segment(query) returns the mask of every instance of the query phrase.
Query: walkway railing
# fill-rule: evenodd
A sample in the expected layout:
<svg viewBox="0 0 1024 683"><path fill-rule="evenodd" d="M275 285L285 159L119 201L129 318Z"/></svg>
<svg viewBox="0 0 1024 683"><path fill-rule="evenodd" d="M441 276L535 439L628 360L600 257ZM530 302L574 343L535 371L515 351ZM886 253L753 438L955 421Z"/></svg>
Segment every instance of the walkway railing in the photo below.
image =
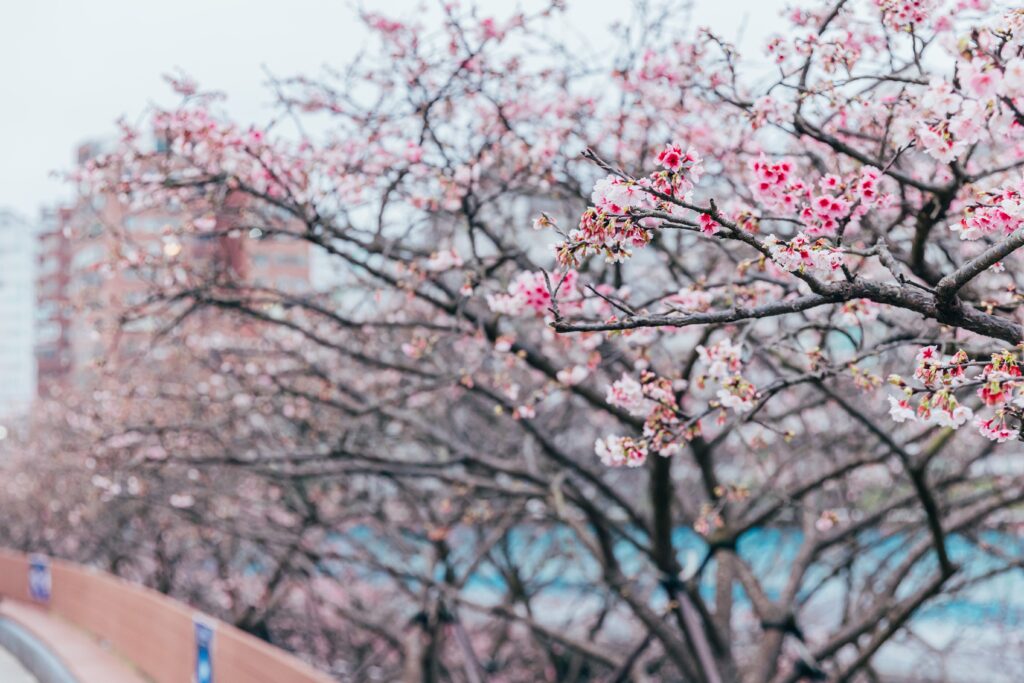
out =
<svg viewBox="0 0 1024 683"><path fill-rule="evenodd" d="M30 557L23 554L0 549L0 598L35 604L107 643L142 673L157 683L181 683L191 681L219 683L330 683L331 679L293 656L227 624L198 613L183 604L158 593L96 570L55 559L35 564L36 583L34 591L30 589Z"/></svg>

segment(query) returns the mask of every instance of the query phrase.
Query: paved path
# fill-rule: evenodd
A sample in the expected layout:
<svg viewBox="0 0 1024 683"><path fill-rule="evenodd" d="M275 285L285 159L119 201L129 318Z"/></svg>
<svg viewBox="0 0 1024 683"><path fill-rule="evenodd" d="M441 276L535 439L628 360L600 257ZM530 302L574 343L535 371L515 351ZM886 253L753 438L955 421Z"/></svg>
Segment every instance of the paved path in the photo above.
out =
<svg viewBox="0 0 1024 683"><path fill-rule="evenodd" d="M18 661L6 650L0 649L0 680L4 683L37 683L37 679L27 672Z"/></svg>
<svg viewBox="0 0 1024 683"><path fill-rule="evenodd" d="M128 664L107 647L76 627L36 606L4 599L0 604L0 615L14 620L34 636L68 667L75 678L81 683L145 683L145 679ZM2 675L5 671L0 663L0 683L8 683L8 678ZM9 683L23 683L20 679L11 678ZM34 678L25 678L26 683L34 683Z"/></svg>

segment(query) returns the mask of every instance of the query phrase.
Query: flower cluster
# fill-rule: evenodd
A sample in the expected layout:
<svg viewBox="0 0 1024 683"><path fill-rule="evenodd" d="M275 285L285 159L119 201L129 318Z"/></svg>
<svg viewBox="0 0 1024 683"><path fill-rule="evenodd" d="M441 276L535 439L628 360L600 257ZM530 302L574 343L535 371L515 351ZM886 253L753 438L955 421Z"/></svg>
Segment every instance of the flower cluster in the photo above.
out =
<svg viewBox="0 0 1024 683"><path fill-rule="evenodd" d="M707 365L704 375L715 380L721 380L732 374L738 373L742 366L742 346L726 339L709 346L697 346L698 357Z"/></svg>
<svg viewBox="0 0 1024 683"><path fill-rule="evenodd" d="M721 231L722 226L707 213L700 213L698 220L701 232L707 235L714 235Z"/></svg>
<svg viewBox="0 0 1024 683"><path fill-rule="evenodd" d="M974 240L989 236L1000 238L1014 232L1024 219L1024 181L1010 187L981 196L978 202L966 207L960 223L952 229L958 232L962 240Z"/></svg>
<svg viewBox="0 0 1024 683"><path fill-rule="evenodd" d="M754 197L766 208L788 215L797 215L804 226L805 235L814 236L836 233L841 224L855 222L873 206L886 199L880 188L881 171L873 166L865 166L843 178L833 174L824 175L817 184L821 194L815 193L813 184L796 177L794 163L787 159L770 162L763 155L749 164L755 178L749 186Z"/></svg>
<svg viewBox="0 0 1024 683"><path fill-rule="evenodd" d="M964 100L959 107L959 112L950 119L942 118L937 121L921 123L916 130L917 138L925 152L939 161L947 163L961 156L972 145L980 140L985 130L984 126L987 115L984 106L975 100Z"/></svg>
<svg viewBox="0 0 1024 683"><path fill-rule="evenodd" d="M1015 440L1019 438L1020 430L1008 427L1006 423L1006 419L1005 415L1000 414L987 419L979 418L976 422L980 433L991 440L999 443L1003 443L1009 440Z"/></svg>
<svg viewBox="0 0 1024 683"><path fill-rule="evenodd" d="M990 363L985 366L982 375L983 384L978 390L978 395L987 406L1002 406L1013 400L1015 390L1024 385L1022 374L1016 359L1012 354L1006 352L993 355Z"/></svg>
<svg viewBox="0 0 1024 683"><path fill-rule="evenodd" d="M991 362L984 367L981 377L982 384L976 393L985 405L994 408L994 415L987 419L979 418L976 423L981 434L994 441L1001 442L1019 438L1021 429L1008 426L1008 420L1012 417L1016 417L1019 426L1022 406L1024 408L1024 394L1019 393L1024 386L1024 379L1016 358L1010 351L992 355Z"/></svg>
<svg viewBox="0 0 1024 683"><path fill-rule="evenodd" d="M763 156L750 162L750 168L754 175L750 188L755 197L768 209L791 213L795 211L801 200L807 193L809 188L802 180L793 177L794 163L788 159L770 162Z"/></svg>
<svg viewBox="0 0 1024 683"><path fill-rule="evenodd" d="M773 97L769 95L765 95L755 100L751 108L751 125L755 130L769 123L781 123L791 120L795 107L791 101ZM776 60L780 63L786 60L785 47L780 48L780 43L769 44L769 51ZM775 45L775 51L771 48Z"/></svg>
<svg viewBox="0 0 1024 683"><path fill-rule="evenodd" d="M889 396L890 416L897 422L920 421L945 427L958 428L975 416L970 408L960 404L953 392L970 385L978 385L976 395L985 407L995 409L991 417L978 417L975 423L982 435L999 442L1018 438L1020 434L1021 409L1024 405L1024 380L1015 354L1007 351L994 354L978 376L968 377L969 359L963 349L948 358L942 355L934 345L919 350L914 377L923 384L923 389L915 390L899 376L890 377L890 383L902 389L902 397ZM918 404L914 406L914 399L919 393ZM1011 426L1011 420L1015 420L1018 426Z"/></svg>
<svg viewBox="0 0 1024 683"><path fill-rule="evenodd" d="M999 106L1000 98L1014 99L1024 94L1024 58L1014 57L1000 63L977 53L965 57L957 62L957 87L941 78L933 78L919 99L916 113L919 123L915 128L908 122L899 126L913 128L913 134L923 150L932 157L944 163L957 159L983 138L996 121L999 128L1009 124L1013 112Z"/></svg>
<svg viewBox="0 0 1024 683"><path fill-rule="evenodd" d="M740 375L735 375L722 381L721 386L716 395L719 403L723 408L727 408L739 413L749 412L753 407L758 394L756 387Z"/></svg>
<svg viewBox="0 0 1024 683"><path fill-rule="evenodd" d="M927 21L938 6L937 0L875 0L875 4L880 10L887 26L898 31L910 31L914 25L920 25Z"/></svg>
<svg viewBox="0 0 1024 683"><path fill-rule="evenodd" d="M591 207L582 216L578 228L569 233L569 240L557 246L556 252L559 263L566 266L574 266L583 258L591 254L598 253L604 254L607 261L611 263L623 262L632 255L632 248L642 247L648 244L652 238L652 233L635 220L616 213L610 213Z"/></svg>
<svg viewBox="0 0 1024 683"><path fill-rule="evenodd" d="M972 96L982 100L989 99L999 94L1002 90L1003 75L1001 70L989 60L977 57L973 59L961 61L958 66L959 79L966 91Z"/></svg>
<svg viewBox="0 0 1024 683"><path fill-rule="evenodd" d="M966 382L965 365L968 359L966 353L961 351L951 357L945 358L934 345L921 349L917 355L917 363L914 375L924 386L915 411L910 400L915 392L899 378L891 378L891 382L903 388L905 396L901 398L889 397L890 415L896 422L921 421L944 427L959 428L974 416L971 409L960 404L953 392Z"/></svg>
<svg viewBox="0 0 1024 683"><path fill-rule="evenodd" d="M969 383L967 371L970 365L967 353L961 349L950 356L945 356L934 346L926 346L919 351L913 376L922 383L923 389L914 390L901 378L893 375L889 382L903 390L901 396L889 396L889 414L895 422L922 422L955 429L964 425L974 417L974 412L956 398L955 392ZM1013 392L1011 386L1004 386L1004 382L1016 382L1015 377L1019 377L1016 361L1011 354L996 354L980 379L986 382L977 393L987 405L1001 404L1009 400ZM992 438L991 433L1005 428L1005 417L998 410L995 420L977 420L982 433Z"/></svg>
<svg viewBox="0 0 1024 683"><path fill-rule="evenodd" d="M624 214L631 208L641 207L646 208L652 206L651 196L638 181L623 178L616 176L610 175L597 181L592 191L591 200L595 209L599 212L606 214Z"/></svg>
<svg viewBox="0 0 1024 683"><path fill-rule="evenodd" d="M626 374L612 384L606 398L610 405L624 409L632 415L645 417L642 439L612 436L597 440L594 450L605 464L636 466L642 463L648 452L654 452L667 458L678 453L682 447L682 443L692 438L697 432L697 425L685 426L676 393L676 388L670 380L645 371L641 375L639 381Z"/></svg>
<svg viewBox="0 0 1024 683"><path fill-rule="evenodd" d="M535 314L542 315L547 314L552 306L552 297L544 271L521 272L508 287L507 293L488 295L486 300L492 312L513 316L520 316L532 309ZM558 289L558 305L562 307L578 308L581 302L576 291L578 272L570 269L559 279L555 276L550 277L552 287Z"/></svg>
<svg viewBox="0 0 1024 683"><path fill-rule="evenodd" d="M695 183L702 172L701 159L691 147L684 153L678 144L669 144L657 155L657 163L672 173L679 173L685 170L690 172Z"/></svg>
<svg viewBox="0 0 1024 683"><path fill-rule="evenodd" d="M634 217L633 212L647 210L657 210L675 215L681 213L681 206L675 201L686 199L703 173L702 160L692 148L684 152L679 145L670 144L657 155L655 163L663 168L639 180L610 174L596 182L591 197L592 206L581 217L578 228L570 232L567 241L557 246L556 251L559 262L569 266L576 265L581 259L593 254L603 254L608 262L620 262L630 257L633 249L647 245L652 237L651 229L657 226L658 221L650 217ZM714 234L720 226L712 220L702 218L701 225L703 232Z"/></svg>
<svg viewBox="0 0 1024 683"><path fill-rule="evenodd" d="M638 467L643 465L647 456L647 446L645 442L628 437L609 436L596 440L595 445L595 451L603 465L610 467Z"/></svg>
<svg viewBox="0 0 1024 683"><path fill-rule="evenodd" d="M637 416L645 415L650 412L652 401L644 395L643 387L639 382L628 375L624 373L621 378L612 384L608 392L606 399L609 404L626 410L631 414Z"/></svg>
<svg viewBox="0 0 1024 683"><path fill-rule="evenodd" d="M835 233L839 225L839 222L849 216L853 203L844 197L827 194L823 194L813 198L810 204L805 207L800 213L801 219L807 227L807 234L812 236ZM867 209L862 207L862 211Z"/></svg>
<svg viewBox="0 0 1024 683"><path fill-rule="evenodd" d="M742 346L726 339L709 346L697 346L698 357L707 366L703 374L696 379L699 387L707 386L708 382L716 383L719 387L716 393L717 405L724 409L730 409L737 413L745 413L752 409L758 396L757 388L740 374L742 367Z"/></svg>
<svg viewBox="0 0 1024 683"><path fill-rule="evenodd" d="M805 273L819 277L828 277L844 265L842 249L834 247L823 239L814 240L803 233L799 233L787 242L783 242L772 233L763 241L769 252L771 260L785 270L790 272Z"/></svg>

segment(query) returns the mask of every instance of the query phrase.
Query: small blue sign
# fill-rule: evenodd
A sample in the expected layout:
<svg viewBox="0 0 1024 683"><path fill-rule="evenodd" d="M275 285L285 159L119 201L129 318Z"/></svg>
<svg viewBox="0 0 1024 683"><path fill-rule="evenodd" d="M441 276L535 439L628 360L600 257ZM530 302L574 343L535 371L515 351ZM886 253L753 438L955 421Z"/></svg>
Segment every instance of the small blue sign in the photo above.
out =
<svg viewBox="0 0 1024 683"><path fill-rule="evenodd" d="M195 683L213 683L212 650L214 631L210 626L198 620L194 620L196 646Z"/></svg>
<svg viewBox="0 0 1024 683"><path fill-rule="evenodd" d="M34 601L42 603L49 603L51 595L52 583L49 558L43 555L32 555L29 559L29 590L30 596Z"/></svg>

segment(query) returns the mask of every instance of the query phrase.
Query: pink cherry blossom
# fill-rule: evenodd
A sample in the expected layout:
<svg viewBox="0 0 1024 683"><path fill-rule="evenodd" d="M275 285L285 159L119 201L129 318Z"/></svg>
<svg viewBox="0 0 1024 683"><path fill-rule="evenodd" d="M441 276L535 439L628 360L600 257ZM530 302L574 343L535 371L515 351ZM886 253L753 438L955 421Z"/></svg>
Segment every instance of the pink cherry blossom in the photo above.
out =
<svg viewBox="0 0 1024 683"><path fill-rule="evenodd" d="M801 232L785 243L773 234L769 235L764 242L772 260L785 270L792 272L805 272L814 276L828 278L841 268L844 262L842 249L833 247L823 240L814 240Z"/></svg>
<svg viewBox="0 0 1024 683"><path fill-rule="evenodd" d="M975 423L978 428L980 433L987 438L998 443L1002 443L1012 440L1017 440L1020 435L1020 430L1009 428L1005 423L994 418L984 419L979 418Z"/></svg>
<svg viewBox="0 0 1024 683"><path fill-rule="evenodd" d="M628 467L632 468L642 466L646 460L647 454L647 448L642 442L638 442L628 437L609 436L595 441L595 451L602 464L609 467Z"/></svg>
<svg viewBox="0 0 1024 683"><path fill-rule="evenodd" d="M909 421L916 421L916 411L911 405L909 400L905 398L897 398L893 396L888 396L890 407L889 413L892 420L898 423Z"/></svg>
<svg viewBox="0 0 1024 683"><path fill-rule="evenodd" d="M1001 88L1002 82L1002 73L987 60L976 58L969 61L960 62L958 66L961 80L964 84L969 94L979 99L987 99L995 96Z"/></svg>

